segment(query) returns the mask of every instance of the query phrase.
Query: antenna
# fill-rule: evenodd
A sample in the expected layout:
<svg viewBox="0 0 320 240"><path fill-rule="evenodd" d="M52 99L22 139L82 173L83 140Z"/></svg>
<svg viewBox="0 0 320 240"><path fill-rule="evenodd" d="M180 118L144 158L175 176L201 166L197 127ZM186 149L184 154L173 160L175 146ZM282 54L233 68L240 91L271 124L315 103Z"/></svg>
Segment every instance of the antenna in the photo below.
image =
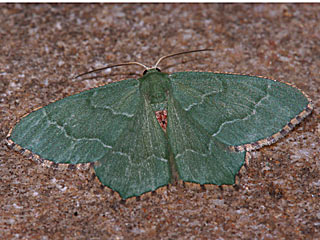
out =
<svg viewBox="0 0 320 240"><path fill-rule="evenodd" d="M159 59L156 63L152 68L157 68L157 67L161 61L167 58L172 57L179 55L185 54L198 52L209 51L214 51L214 49L201 49L197 50L194 50L181 52L168 55L164 56L160 58Z"/></svg>
<svg viewBox="0 0 320 240"><path fill-rule="evenodd" d="M112 65L96 69L90 70L92 71L85 72L74 77L74 79L78 78L85 75L95 72L101 71L110 68L112 68L120 66L131 65L137 65L141 66L147 70L154 69L156 69L160 62L165 59L167 58L176 56L184 54L199 52L208 51L214 51L214 49L199 49L197 50L185 51L168 55L159 58L155 65L152 67L148 67L145 65L138 62L129 62Z"/></svg>
<svg viewBox="0 0 320 240"><path fill-rule="evenodd" d="M138 65L143 67L147 70L151 69L150 68L146 66L145 65L138 62L125 62L127 63L123 63L112 65L111 65L101 68L90 70L92 71L85 72L74 77L74 79L78 78L85 75L95 72L101 71L109 68L112 68L120 66L131 65Z"/></svg>

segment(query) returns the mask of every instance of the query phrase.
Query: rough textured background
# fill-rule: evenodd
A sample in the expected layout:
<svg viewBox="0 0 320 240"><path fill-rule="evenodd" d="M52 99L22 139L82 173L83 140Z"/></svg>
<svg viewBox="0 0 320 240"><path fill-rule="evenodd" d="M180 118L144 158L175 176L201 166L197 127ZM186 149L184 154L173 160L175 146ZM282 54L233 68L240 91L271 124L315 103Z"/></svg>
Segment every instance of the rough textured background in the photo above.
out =
<svg viewBox="0 0 320 240"><path fill-rule="evenodd" d="M62 239L96 239L100 238L123 239L135 238L140 239L190 239L194 238L245 239L320 239L320 178L320 139L319 103L320 85L320 4L280 5L267 4L241 5L174 4L90 5L45 5L12 5L0 4L0 75L1 139L5 137L11 127L25 114L48 103L72 94L107 82L130 77L143 71L137 67L124 67L115 69L103 78L74 82L71 77L93 67L100 67L108 63L117 63L132 60L151 65L160 56L180 51L208 47L217 49L214 53L196 54L170 60L162 64L167 72L190 70L232 72L266 76L292 83L304 91L315 101L315 111L288 136L277 143L253 153L248 170L242 177L239 190L230 189L205 191L187 189L179 186L172 186L162 193L142 201L122 204L111 194L102 190L87 171L62 171L44 167L7 148L1 140L0 154L0 239Z"/></svg>

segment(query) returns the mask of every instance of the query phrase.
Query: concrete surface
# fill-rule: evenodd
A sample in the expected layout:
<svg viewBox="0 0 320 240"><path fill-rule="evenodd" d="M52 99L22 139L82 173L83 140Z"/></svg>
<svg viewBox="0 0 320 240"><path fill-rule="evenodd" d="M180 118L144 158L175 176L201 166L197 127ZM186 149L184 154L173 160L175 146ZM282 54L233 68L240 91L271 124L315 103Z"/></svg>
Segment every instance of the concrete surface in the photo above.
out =
<svg viewBox="0 0 320 240"><path fill-rule="evenodd" d="M320 67L320 4L124 4L0 4L0 112L1 116L0 129L0 239L207 239L320 239L320 160L320 123L319 119ZM91 68L127 61L137 61L151 65L161 56L171 53L205 47L216 48L215 52L189 55L169 60L161 64L166 72L190 70L231 72L265 76L295 84L313 99L315 107L313 114L285 138L273 145L252 153L249 167L242 176L239 190L232 189L194 190L178 186L172 186L161 193L144 200L123 204L93 181L89 171L65 171L44 167L9 149L2 142L11 127L25 114L37 108L67 96L108 82L130 77L138 77L142 70L137 67L125 67L114 69L104 77L81 81L71 81L73 76Z"/></svg>

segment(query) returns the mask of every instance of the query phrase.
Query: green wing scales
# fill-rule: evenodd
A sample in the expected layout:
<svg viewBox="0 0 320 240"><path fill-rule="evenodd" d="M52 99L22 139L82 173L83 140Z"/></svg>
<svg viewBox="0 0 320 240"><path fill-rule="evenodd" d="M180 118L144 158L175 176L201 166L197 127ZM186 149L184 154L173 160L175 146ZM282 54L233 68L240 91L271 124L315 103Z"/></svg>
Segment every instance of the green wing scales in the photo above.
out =
<svg viewBox="0 0 320 240"><path fill-rule="evenodd" d="M22 147L29 150L45 159L58 163L69 163L74 164L92 162L96 162L95 167L96 175L103 184L118 192L122 198L138 196L146 192L155 190L160 187L169 184L170 176L168 160L167 142L164 134L157 121L149 103L140 94L138 81L134 79L128 79L79 93L63 99L31 113L21 120L14 128L10 138Z"/></svg>
<svg viewBox="0 0 320 240"><path fill-rule="evenodd" d="M227 145L214 138L186 111L181 107L179 102L173 97L169 99L168 116L168 125L167 129L168 137L175 161L177 171L181 180L188 182L193 182L201 184L215 184L219 185L226 184L234 184L234 179L243 164L245 157L245 152L231 152Z"/></svg>
<svg viewBox="0 0 320 240"><path fill-rule="evenodd" d="M173 95L174 99L178 101L183 109L199 124L218 140L228 145L240 145L255 142L259 140L264 139L282 130L282 128L307 107L308 103L308 99L297 89L283 83L264 78L244 75L224 74L205 72L182 72L169 75L172 81Z"/></svg>
<svg viewBox="0 0 320 240"><path fill-rule="evenodd" d="M230 149L231 146L253 143L259 140L267 138L280 131L294 118L308 106L308 99L298 90L286 84L263 78L229 74L219 74L207 72L182 72L169 75L172 87L172 95L168 111L168 125L167 129L169 141L175 158L176 167L180 177L183 181L193 182L201 184L211 183L219 185L226 184L233 184L236 175L245 161L245 152L235 152Z"/></svg>

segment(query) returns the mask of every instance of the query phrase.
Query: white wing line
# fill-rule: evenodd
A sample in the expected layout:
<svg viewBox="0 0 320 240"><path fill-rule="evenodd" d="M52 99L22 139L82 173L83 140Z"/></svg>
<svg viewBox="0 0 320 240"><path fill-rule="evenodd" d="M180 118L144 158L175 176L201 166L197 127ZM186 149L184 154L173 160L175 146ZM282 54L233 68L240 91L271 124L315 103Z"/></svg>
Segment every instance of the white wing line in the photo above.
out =
<svg viewBox="0 0 320 240"><path fill-rule="evenodd" d="M97 109L98 108L107 109L111 111L113 115L123 115L129 118L131 118L135 115L134 114L130 114L125 112L120 112L115 110L110 106L106 106L106 105L102 107L98 107L94 104L92 102L92 98L96 96L97 92L96 90L89 99L90 103L90 104L92 107Z"/></svg>
<svg viewBox="0 0 320 240"><path fill-rule="evenodd" d="M251 113L247 116L243 118L236 119L229 121L227 121L221 124L217 132L216 132L211 136L213 137L217 135L221 132L223 127L227 124L233 123L237 121L243 121L248 119L252 116L256 114L256 110L258 106L262 104L262 100L263 101L268 98L269 98L270 95L267 92L266 96L262 97L258 102L258 103L255 104L254 108ZM268 83L268 88L269 90L270 86Z"/></svg>
<svg viewBox="0 0 320 240"><path fill-rule="evenodd" d="M95 138L75 138L67 134L67 133L64 127L57 124L57 122L50 120L50 119L45 109L43 107L43 112L45 117L47 118L50 125L54 125L55 126L63 132L65 137L70 139L75 142L84 141L96 141L100 143L104 148L107 148L112 149L112 146L107 145L100 140L101 139Z"/></svg>
<svg viewBox="0 0 320 240"><path fill-rule="evenodd" d="M199 102L195 102L189 105L189 106L183 109L186 111L188 111L193 107L197 105L201 105L204 101L205 97L206 97L215 93L220 92L218 91L212 91L207 93L206 93L202 95L201 96L201 101Z"/></svg>

